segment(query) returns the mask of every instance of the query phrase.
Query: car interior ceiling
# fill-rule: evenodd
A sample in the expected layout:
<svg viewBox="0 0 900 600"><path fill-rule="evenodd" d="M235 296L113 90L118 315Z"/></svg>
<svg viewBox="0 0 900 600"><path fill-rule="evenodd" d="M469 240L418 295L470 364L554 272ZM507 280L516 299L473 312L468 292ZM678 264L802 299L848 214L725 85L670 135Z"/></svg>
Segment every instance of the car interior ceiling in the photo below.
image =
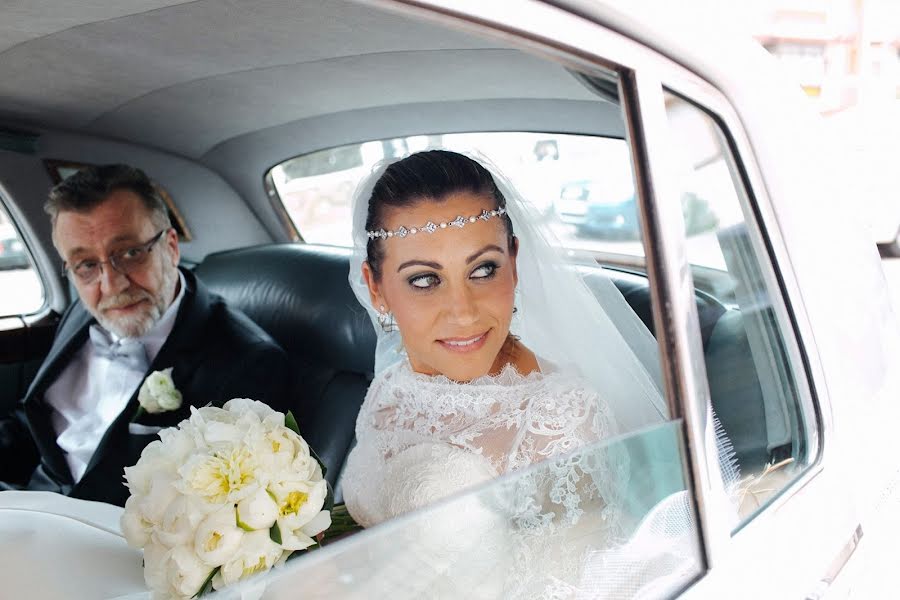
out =
<svg viewBox="0 0 900 600"><path fill-rule="evenodd" d="M286 348L304 381L296 383L297 415L310 444L320 452L334 484L352 443L354 423L372 372L374 337L371 324L347 286L348 252L340 248L290 243L261 181L271 166L307 152L355 142L408 135L473 131L547 131L625 137L625 130L613 83L582 76L509 46L348 1L277 0L237 3L220 0L133 0L114 7L79 6L60 0L39 0L0 23L0 191L10 202L46 282L51 309L61 312L71 296L61 276L41 205L50 184L42 160L53 159L89 163L129 162L144 169L171 193L195 235L181 247L185 259L208 285L255 320ZM705 353L719 368L708 367L713 402L743 464L757 466L769 459L765 415L748 413L762 406L762 395L749 399L745 379L760 385L755 371L734 352L748 346L739 310L698 291L697 302ZM649 285L645 277L607 270L622 293L652 332Z"/></svg>

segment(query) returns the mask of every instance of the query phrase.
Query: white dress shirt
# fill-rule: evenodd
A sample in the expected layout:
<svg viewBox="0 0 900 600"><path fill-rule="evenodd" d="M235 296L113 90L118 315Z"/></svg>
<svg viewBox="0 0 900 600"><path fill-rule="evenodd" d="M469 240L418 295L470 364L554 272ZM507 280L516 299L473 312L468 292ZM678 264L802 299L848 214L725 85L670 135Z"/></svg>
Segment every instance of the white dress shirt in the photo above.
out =
<svg viewBox="0 0 900 600"><path fill-rule="evenodd" d="M185 279L179 270L180 289L175 299L152 329L136 341L142 345L146 354L146 362L142 369L109 358L97 352L90 337L73 356L70 362L45 394L45 400L54 410L51 418L54 429L58 434L57 443L64 452L75 483L79 481L84 474L93 454L110 425L120 414L143 381L147 370L172 331L185 291ZM117 335L104 331L115 343L120 340Z"/></svg>

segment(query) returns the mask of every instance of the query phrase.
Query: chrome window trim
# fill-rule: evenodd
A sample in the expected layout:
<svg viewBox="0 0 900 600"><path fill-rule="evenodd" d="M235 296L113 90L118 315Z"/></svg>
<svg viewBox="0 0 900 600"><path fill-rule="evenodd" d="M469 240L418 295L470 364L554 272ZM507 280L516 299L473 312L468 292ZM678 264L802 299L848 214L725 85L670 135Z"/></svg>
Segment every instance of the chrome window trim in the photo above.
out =
<svg viewBox="0 0 900 600"><path fill-rule="evenodd" d="M642 223L654 322L659 324L656 328L670 417L683 419L689 457L687 479L691 484L692 499L696 510L707 570L714 566L718 542L714 526L715 514L707 495L718 493L713 488L714 478L710 477L703 434L707 427L705 407L709 405L710 399L691 272L687 256L685 230L677 186L669 171L669 156L662 150L667 144L667 129L663 90L660 80L647 69L635 71L623 69L620 74L620 91L632 153L640 218Z"/></svg>

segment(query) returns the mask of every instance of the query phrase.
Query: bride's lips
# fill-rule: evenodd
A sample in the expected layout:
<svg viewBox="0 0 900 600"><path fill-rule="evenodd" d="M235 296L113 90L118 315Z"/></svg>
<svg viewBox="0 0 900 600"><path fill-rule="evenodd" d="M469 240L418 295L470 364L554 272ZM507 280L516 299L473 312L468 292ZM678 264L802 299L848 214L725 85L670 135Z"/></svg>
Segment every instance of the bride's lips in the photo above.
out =
<svg viewBox="0 0 900 600"><path fill-rule="evenodd" d="M484 346L490 331L489 330L475 336L446 338L437 340L438 343L445 349L452 352L463 353L475 352Z"/></svg>

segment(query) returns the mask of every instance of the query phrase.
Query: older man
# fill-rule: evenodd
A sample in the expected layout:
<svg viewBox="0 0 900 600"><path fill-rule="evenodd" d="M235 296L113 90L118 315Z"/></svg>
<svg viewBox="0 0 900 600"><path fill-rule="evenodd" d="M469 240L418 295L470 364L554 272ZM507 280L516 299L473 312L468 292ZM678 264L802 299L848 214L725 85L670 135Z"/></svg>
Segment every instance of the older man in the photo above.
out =
<svg viewBox="0 0 900 600"><path fill-rule="evenodd" d="M179 247L165 205L149 178L141 171L121 164L85 169L54 187L45 208L51 218L54 243L80 299L63 314L52 348L14 417L0 423L0 480L38 490L50 490L82 498L124 504L128 493L122 482L123 467L134 464L160 428L174 425L189 416L189 407L223 403L232 397L249 397L266 402L278 410L287 410L289 370L286 356L276 343L247 317L227 307L221 298L213 295L188 271L178 269Z"/></svg>

